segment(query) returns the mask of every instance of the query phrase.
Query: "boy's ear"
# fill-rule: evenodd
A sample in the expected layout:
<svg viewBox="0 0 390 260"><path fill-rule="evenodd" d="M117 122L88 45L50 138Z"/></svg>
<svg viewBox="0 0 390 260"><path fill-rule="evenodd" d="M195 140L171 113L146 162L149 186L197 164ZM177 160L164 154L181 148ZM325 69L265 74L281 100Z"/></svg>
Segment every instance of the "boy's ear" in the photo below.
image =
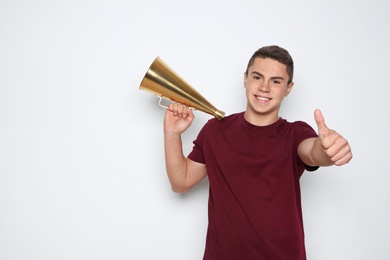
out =
<svg viewBox="0 0 390 260"><path fill-rule="evenodd" d="M246 88L247 77L248 77L247 73L245 71L244 74L244 88Z"/></svg>
<svg viewBox="0 0 390 260"><path fill-rule="evenodd" d="M290 93L294 85L294 82L292 82L288 84L285 96L288 96Z"/></svg>

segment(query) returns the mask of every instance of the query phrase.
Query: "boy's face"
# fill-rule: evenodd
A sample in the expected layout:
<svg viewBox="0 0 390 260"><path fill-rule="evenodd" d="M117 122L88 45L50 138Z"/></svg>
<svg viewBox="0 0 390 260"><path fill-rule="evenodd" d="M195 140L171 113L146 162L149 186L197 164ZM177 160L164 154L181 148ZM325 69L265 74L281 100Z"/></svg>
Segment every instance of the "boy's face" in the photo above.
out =
<svg viewBox="0 0 390 260"><path fill-rule="evenodd" d="M288 95L293 87L293 83L288 84L289 77L287 73L285 65L275 60L268 58L256 58L252 66L249 67L248 74L244 74L244 85L246 89L247 103L246 117L254 119L257 115L268 116L272 120L276 120L279 116L279 109L284 97Z"/></svg>

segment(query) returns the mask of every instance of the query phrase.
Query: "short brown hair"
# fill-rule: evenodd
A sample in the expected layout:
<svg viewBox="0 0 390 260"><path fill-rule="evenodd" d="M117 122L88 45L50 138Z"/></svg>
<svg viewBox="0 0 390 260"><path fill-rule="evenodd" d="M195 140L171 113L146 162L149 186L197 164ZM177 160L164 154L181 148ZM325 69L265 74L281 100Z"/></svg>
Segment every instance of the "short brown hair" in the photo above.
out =
<svg viewBox="0 0 390 260"><path fill-rule="evenodd" d="M289 76L288 84L292 82L293 78L294 67L293 60L291 56L288 51L283 48L280 47L275 45L270 45L272 46L266 46L259 49L253 54L248 63L245 74L248 74L249 67L253 64L256 58L269 58L277 61L285 65L286 65L286 69Z"/></svg>

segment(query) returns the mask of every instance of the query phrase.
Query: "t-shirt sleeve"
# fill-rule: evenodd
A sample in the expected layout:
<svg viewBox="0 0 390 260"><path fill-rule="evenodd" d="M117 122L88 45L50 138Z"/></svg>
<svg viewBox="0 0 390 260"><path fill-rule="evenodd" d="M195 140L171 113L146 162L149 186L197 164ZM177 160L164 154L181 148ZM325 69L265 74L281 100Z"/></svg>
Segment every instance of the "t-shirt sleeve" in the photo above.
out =
<svg viewBox="0 0 390 260"><path fill-rule="evenodd" d="M296 132L295 141L296 139L295 146L295 150L297 154L298 155L298 147L301 142L309 138L314 138L318 137L317 133L315 131L311 126L306 123L301 121L298 121L294 123L296 127ZM304 164L298 156L299 159L300 161L304 166L307 171L313 171L317 170L320 166L311 166Z"/></svg>
<svg viewBox="0 0 390 260"><path fill-rule="evenodd" d="M207 123L201 130L198 135L196 139L193 142L194 145L192 151L189 153L188 158L196 162L201 163L205 163L203 152L203 147L205 140L205 130Z"/></svg>

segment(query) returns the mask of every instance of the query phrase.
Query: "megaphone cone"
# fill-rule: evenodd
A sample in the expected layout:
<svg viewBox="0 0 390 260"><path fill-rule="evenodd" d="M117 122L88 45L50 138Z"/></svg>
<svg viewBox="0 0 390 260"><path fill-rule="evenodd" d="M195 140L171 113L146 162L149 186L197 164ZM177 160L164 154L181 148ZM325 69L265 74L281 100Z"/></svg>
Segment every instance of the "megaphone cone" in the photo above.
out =
<svg viewBox="0 0 390 260"><path fill-rule="evenodd" d="M146 73L140 85L139 89L141 89L152 93L157 96L165 98L199 110L209 114L220 120L224 117L225 113L217 109L189 84L184 80L163 62L159 56L153 62Z"/></svg>

